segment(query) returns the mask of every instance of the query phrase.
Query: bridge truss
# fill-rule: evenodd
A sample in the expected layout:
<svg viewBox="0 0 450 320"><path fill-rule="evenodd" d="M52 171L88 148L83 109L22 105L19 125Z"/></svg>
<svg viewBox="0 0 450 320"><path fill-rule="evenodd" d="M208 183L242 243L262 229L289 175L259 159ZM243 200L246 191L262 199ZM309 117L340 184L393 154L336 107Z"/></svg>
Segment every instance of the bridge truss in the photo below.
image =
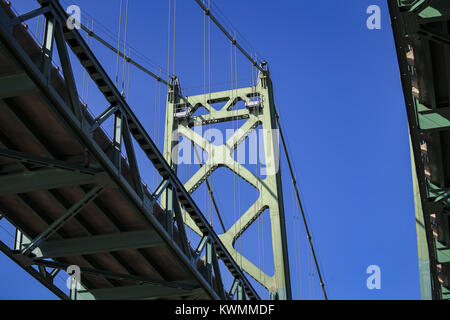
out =
<svg viewBox="0 0 450 320"><path fill-rule="evenodd" d="M257 85L250 87L186 97L180 95L176 82L174 82L172 94L173 98L169 99L167 109L164 157L172 164L173 170L177 169L177 161L180 136L186 137L197 148L208 154L208 159L201 167L185 184L186 190L191 194L203 183L207 183L208 178L218 167L224 167L248 183L258 191L258 197L246 212L225 231L219 237L233 257L247 273L270 292L272 298L281 299L291 299L290 277L283 196L281 179L279 138L273 94L272 84L267 64L262 64L263 70L260 74ZM264 272L235 249L235 242L258 218L265 210L269 210L270 215L274 270L274 274L270 276ZM236 150L260 125L263 138L264 154L265 178L258 177L246 168L233 154ZM217 124L227 122L235 122L241 120L246 120L244 124L233 133L223 145L215 145L203 137L197 131L203 132L205 127L212 128ZM202 232L196 226L194 221L186 214L185 223L200 236ZM195 116L196 111L200 108L205 108L207 113L203 115ZM216 110L212 105L218 103L222 103L220 110ZM239 101L247 107L237 109ZM258 144L253 140L253 145Z"/></svg>
<svg viewBox="0 0 450 320"><path fill-rule="evenodd" d="M450 5L448 1L432 0L388 0L396 45L410 131L415 204L421 290L422 299L450 299L450 237L449 226L450 204L449 192L450 180L449 154L450 132Z"/></svg>
<svg viewBox="0 0 450 320"><path fill-rule="evenodd" d="M66 28L67 15L57 0L39 0L40 8L19 16L15 15L6 1L0 0L0 8L0 149L0 212L17 229L14 249L1 242L0 250L59 297L65 299L158 299L162 298L201 299L259 299L258 295L229 251L230 247L217 235L130 108L78 31ZM74 78L69 49L73 52L105 98L106 110L97 117L92 116L80 101ZM158 172L161 182L157 190L150 190L141 181L138 161L135 154L135 145L142 150ZM56 274L72 265L80 266L82 288L72 288L69 296L54 284ZM44 17L46 22L44 44L41 48L35 43L23 22L38 16ZM182 215L182 211L188 215L192 225L202 238L197 248L192 248L187 238ZM113 139L109 139L100 125L110 117L114 119ZM221 272L229 271L234 279L231 288L224 288ZM61 64L62 74L52 63L56 54ZM159 198L166 193L164 203ZM126 159L121 153L126 150Z"/></svg>

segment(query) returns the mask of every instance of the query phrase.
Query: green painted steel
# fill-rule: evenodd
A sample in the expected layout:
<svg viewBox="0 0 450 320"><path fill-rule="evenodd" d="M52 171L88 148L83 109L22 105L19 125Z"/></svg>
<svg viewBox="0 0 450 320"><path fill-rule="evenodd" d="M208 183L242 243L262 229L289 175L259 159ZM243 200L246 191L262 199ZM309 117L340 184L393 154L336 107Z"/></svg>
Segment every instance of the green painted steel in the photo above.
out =
<svg viewBox="0 0 450 320"><path fill-rule="evenodd" d="M48 276L43 274L39 271L35 270L30 264L24 263L22 259L18 256L12 253L11 249L7 245L0 241L0 251L3 253L25 271L31 275L45 287L49 289L52 292L58 297L63 300L69 300L70 298L62 290L58 288L54 285L52 279L54 278L49 278Z"/></svg>
<svg viewBox="0 0 450 320"><path fill-rule="evenodd" d="M178 156L179 137L183 136L208 153L208 160L201 167L185 184L185 188L192 194L218 167L225 167L259 191L259 197L249 209L224 233L218 236L234 259L240 262L242 269L272 293L272 297L282 300L291 298L290 278L281 179L281 174L279 168L279 147L272 85L268 70L261 72L256 86L232 90L185 97L179 94L179 80L173 79L173 90L169 91L166 110L166 119L164 157L171 165L175 172L177 168L176 159L171 158ZM272 242L274 262L274 275L268 275L251 262L234 248L235 242L267 208L270 214ZM256 176L245 167L232 158L233 152L258 126L262 127L265 155L266 177L262 179ZM216 123L232 121L246 119L245 123L222 145L213 145L192 129L192 126L207 126L212 129ZM248 103L257 98L261 105L253 111L248 108L234 110L234 106L240 101ZM199 235L203 235L189 215L185 215L185 224ZM202 105L209 113L199 116L194 116L195 111ZM211 105L216 102L226 103L219 111ZM165 203L167 195L163 195L163 203ZM181 111L181 117L175 116Z"/></svg>
<svg viewBox="0 0 450 320"><path fill-rule="evenodd" d="M432 298L430 276L430 265L428 248L427 243L426 234L422 204L417 177L416 171L416 167L414 159L412 145L411 148L411 162L413 182L414 202L415 209L416 227L417 237L418 255L418 259L420 279L421 298L424 300L431 300Z"/></svg>
<svg viewBox="0 0 450 320"><path fill-rule="evenodd" d="M67 30L63 27L68 15L56 0L38 0L43 7L11 21L4 11L0 9L0 48L9 63L19 66L33 86L20 87L5 93L14 95L39 88L38 96L71 137L82 146L91 159L88 168L82 168L59 159L26 117L22 117L14 108L8 106L11 115L20 125L53 159L46 159L33 155L14 152L10 150L0 150L0 156L15 160L16 168L2 175L0 191L17 199L39 222L43 222L47 229L31 239L24 236L25 232L18 229L17 234L20 238L16 246L17 253L5 246L4 251L22 266L37 266L41 274L25 269L37 278L52 278L45 268L56 268L50 273L55 275L59 270L65 270L66 266L43 260L38 257L68 257L74 254L82 255L86 259L93 253L102 252L127 269L127 264L112 255L110 251L164 245L170 254L196 283L188 288L183 284L160 283L155 285L153 280L134 277L130 268L122 275L105 270L83 268L83 272L101 277L112 286L110 291L98 291L84 283L79 295L85 298L132 298L159 298L181 296L197 299L232 299L224 293L217 263L217 257L223 260L227 268L240 282L242 289L241 295L250 299L260 299L257 293L216 234L142 126L123 97L112 82L77 30ZM141 227L149 229L153 232L145 234L131 233L120 233L120 228L116 224L118 234L96 235L95 230L89 231L81 221L80 212L88 205L106 214L106 209L97 202L99 194L106 187L117 191L141 223ZM84 112L77 98L77 91L68 54L69 47L83 65L90 66L86 70L108 102L110 106L92 125L84 116ZM12 32L13 25L43 12L46 23L45 40L41 62L36 66L20 45ZM47 219L44 210L29 204L21 194L34 191L81 185L82 199L74 204L49 192L50 197L66 212L56 219ZM212 283L210 274L205 275L198 265L199 256L193 256L186 238L181 212L182 208L196 222L196 226L208 240L210 269L214 270L216 283ZM164 180L153 196L143 190L133 144L141 148ZM56 92L50 81L52 53L58 51L69 99L65 102ZM93 133L106 118L113 116L115 120L112 152L106 151L96 143ZM170 208L166 226L162 225L152 212L161 192L171 193ZM77 221L88 238L72 239L59 230L73 217ZM122 161L120 154L122 146L126 148L130 171L131 181L126 180L121 169ZM138 283L151 283L147 286L117 287L111 279L132 280ZM172 236L174 216L178 227L180 245ZM77 299L77 290L72 290L71 298ZM61 240L51 241L56 232ZM146 261L150 270L154 269L151 261ZM49 281L48 286L57 292L53 283ZM17 167L24 171L19 175L15 174Z"/></svg>
<svg viewBox="0 0 450 320"><path fill-rule="evenodd" d="M103 185L99 185L94 187L81 199L68 209L66 213L65 213L57 219L43 232L35 238L22 250L22 254L26 254L32 251L42 242L47 240L61 228L71 219L81 212L88 204L100 196L105 187Z"/></svg>
<svg viewBox="0 0 450 320"><path fill-rule="evenodd" d="M0 77L0 99L4 99L18 96L24 94L28 94L37 91L37 88L31 80L23 72L18 74L10 75Z"/></svg>
<svg viewBox="0 0 450 320"><path fill-rule="evenodd" d="M450 2L443 0L394 0L388 1L396 45L410 131L415 211L421 291L421 299L450 299L450 273L447 268L450 258L448 216L450 212L449 189L448 183L450 177L448 151L450 135L450 29L448 24L450 20Z"/></svg>
<svg viewBox="0 0 450 320"><path fill-rule="evenodd" d="M123 299L132 300L138 300L145 299L149 300L154 299L169 298L174 297L199 295L199 298L202 298L200 291L195 289L191 290L153 285L139 285L135 286L121 287L116 288L98 289L88 291L80 290L77 291L77 300L125 300Z"/></svg>
<svg viewBox="0 0 450 320"><path fill-rule="evenodd" d="M101 175L86 174L59 169L46 169L44 170L34 171L23 174L24 173L11 174L0 177L0 195L33 192L31 191L53 189L68 186L83 185L94 184L103 180Z"/></svg>
<svg viewBox="0 0 450 320"><path fill-rule="evenodd" d="M54 241L41 244L33 253L39 258L56 258L92 254L104 252L110 252L123 250L164 246L165 242L159 237L156 231L152 230L143 230L145 231L121 232L121 233L87 237L81 238Z"/></svg>

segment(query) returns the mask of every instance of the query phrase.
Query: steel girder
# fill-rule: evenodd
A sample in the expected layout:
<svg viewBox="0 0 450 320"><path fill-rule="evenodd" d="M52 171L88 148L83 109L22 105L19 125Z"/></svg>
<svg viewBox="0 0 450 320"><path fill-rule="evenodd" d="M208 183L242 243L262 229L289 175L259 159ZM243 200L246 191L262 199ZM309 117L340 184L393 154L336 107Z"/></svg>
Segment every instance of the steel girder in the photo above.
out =
<svg viewBox="0 0 450 320"><path fill-rule="evenodd" d="M23 262L23 259L12 253L12 250L4 243L0 241L0 251L2 252L19 266L52 292L58 297L63 300L70 300L70 297L60 289L53 283L54 277L57 274L50 275L47 273L43 273L42 270L36 270L29 264Z"/></svg>
<svg viewBox="0 0 450 320"><path fill-rule="evenodd" d="M24 92L38 91L40 96L45 99L52 112L68 131L72 137L82 144L97 161L96 166L101 168L100 173L87 172L76 168L70 168L70 164L50 159L36 159L30 155L2 153L4 157L14 158L26 168L22 162L50 168L57 184L61 180L55 175L63 171L68 175L73 174L73 180L67 181L67 185L103 184L107 180L108 185L118 189L142 220L155 230L158 240L152 238L147 240L144 245L149 246L164 242L186 269L193 274L203 290L212 298L229 298L222 290L214 291L211 276L205 276L198 271L196 265L198 257L191 257L189 247L180 218L181 209L185 210L196 223L197 228L208 237L212 248L209 260L215 272L216 287L221 289L220 276L217 272L217 258L222 259L230 271L239 281L242 291L251 299L260 299L240 269L196 205L127 104L77 30L69 30L65 25L68 16L56 0L40 0L42 7L12 20L0 9L0 31L1 49L15 65L21 68L27 79L22 87L13 87L11 92L5 93L5 97L15 96ZM165 226L161 225L152 214L157 198L143 191L140 179L138 165L133 148L132 137L155 166L169 190L173 191L173 209L181 237L181 248L174 242L170 230L174 227L171 223ZM93 123L89 123L83 116L84 112L79 101L70 60L67 49L67 44L83 65L111 106ZM36 66L13 36L12 31L20 23L38 15L44 14L46 21L45 41L41 64ZM104 152L94 141L92 134L102 121L112 114L115 118L113 149L112 155ZM50 83L50 71L52 67L53 43L56 43L69 99L68 103L62 100ZM36 238L25 248L38 250L41 242L59 229L66 219L77 213L79 207L68 211L64 217L50 225L48 230ZM104 244L85 245L81 238L79 243L60 242L59 245L67 246L66 250L78 253L81 246L91 251L115 249L104 245L105 239L91 238ZM131 169L132 182L127 181L122 175L120 151L124 144ZM16 191L32 191L25 188L26 180L18 184ZM63 250L58 251L56 242L51 250L57 255L69 254ZM142 246L141 240L130 241L129 247ZM60 186L56 184L32 187L48 189ZM49 249L45 241L41 244L44 251ZM43 170L32 170L32 176ZM93 193L101 190L94 186ZM203 295L196 292L197 297Z"/></svg>
<svg viewBox="0 0 450 320"><path fill-rule="evenodd" d="M291 290L282 189L279 162L278 137L276 130L275 110L272 85L268 69L260 73L257 86L251 87L186 97L180 95L178 80L174 79L172 91L168 95L166 114L165 140L164 155L167 161L172 164L172 168L176 171L177 166L172 157L178 155L179 136L183 136L188 139L197 147L208 153L208 159L192 176L184 185L188 192L192 193L219 167L225 167L258 190L259 196L252 206L224 233L219 236L222 241L235 260L241 261L242 269L263 286L271 292L271 297L277 299L291 299ZM235 242L267 208L270 214L273 253L274 261L274 275L266 274L234 248ZM266 171L266 176L263 180L250 172L246 167L234 160L232 154L245 139L260 125L263 129ZM216 123L232 121L246 119L245 123L222 145L214 145L191 128L195 126L207 126L213 128ZM240 100L247 103L253 98L258 99L261 103L260 109L251 111L247 108L241 109L233 109ZM185 215L185 224L200 235L203 235L189 215ZM180 109L187 110L187 116L181 119L176 119L175 115ZM194 116L196 110L203 106L208 113L200 116ZM221 110L216 110L211 104L221 102L225 103ZM267 64L262 66L267 69Z"/></svg>
<svg viewBox="0 0 450 320"><path fill-rule="evenodd" d="M134 286L122 287L110 289L81 290L77 291L77 300L134 300L147 299L145 300L159 299L183 296L194 296L197 289L184 289L165 286L159 286L142 284Z"/></svg>
<svg viewBox="0 0 450 320"><path fill-rule="evenodd" d="M55 241L42 243L38 248L33 251L37 258L55 258L91 254L103 252L110 252L133 248L143 248L164 246L166 244L157 235L156 231L152 230L147 230L143 231L124 232L115 234L103 235L80 238Z"/></svg>
<svg viewBox="0 0 450 320"><path fill-rule="evenodd" d="M423 299L448 299L450 295L450 288L448 267L450 260L448 217L450 206L447 195L450 179L448 145L450 137L450 31L449 27L450 15L450 5L449 1L433 0L395 0L388 1L396 45L410 131L414 194L418 245L421 294Z"/></svg>

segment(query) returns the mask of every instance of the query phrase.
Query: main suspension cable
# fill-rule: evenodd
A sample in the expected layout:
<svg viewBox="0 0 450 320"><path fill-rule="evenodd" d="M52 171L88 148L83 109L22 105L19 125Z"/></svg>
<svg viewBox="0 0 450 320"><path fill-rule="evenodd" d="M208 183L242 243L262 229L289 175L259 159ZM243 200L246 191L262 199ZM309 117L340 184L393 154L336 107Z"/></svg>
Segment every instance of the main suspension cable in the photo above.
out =
<svg viewBox="0 0 450 320"><path fill-rule="evenodd" d="M173 86L166 81L162 79L162 78L151 71L144 67L128 56L127 56L122 52L106 41L93 31L86 27L85 25L81 24L81 29L85 31L88 35L96 40L109 49L123 58L129 63L133 65L145 73L149 75L155 79L159 82L160 82L171 88Z"/></svg>
<svg viewBox="0 0 450 320"><path fill-rule="evenodd" d="M290 172L291 177L295 191L298 204L301 212L304 225L307 234L307 238L309 243L318 275L325 300L328 300L324 282L322 276L318 262L308 225L306 217L300 196L294 172L287 148L286 141L283 134L278 113L275 110L275 115L283 146Z"/></svg>
<svg viewBox="0 0 450 320"><path fill-rule="evenodd" d="M222 25L211 12L211 10L204 5L201 0L195 0L195 2L199 5L206 15L210 17L211 21L213 21L216 25L225 35L238 50L257 68L263 73L267 72L258 64L258 62L253 59L241 45L237 42L236 38L231 36L230 34Z"/></svg>
<svg viewBox="0 0 450 320"><path fill-rule="evenodd" d="M97 35L102 34L103 39L109 38L110 43L114 43L117 39L117 32L113 32L104 25L98 20L96 19L85 10L83 10L83 16L86 21L86 25L90 25L91 21L95 21L97 33ZM157 71L162 67L154 61L140 52L129 44L126 44L128 48L133 50L135 56L139 59L150 65ZM72 4L72 2L65 0L59 0L63 5L68 6ZM82 27L83 22L79 21ZM82 30L86 31L85 29Z"/></svg>

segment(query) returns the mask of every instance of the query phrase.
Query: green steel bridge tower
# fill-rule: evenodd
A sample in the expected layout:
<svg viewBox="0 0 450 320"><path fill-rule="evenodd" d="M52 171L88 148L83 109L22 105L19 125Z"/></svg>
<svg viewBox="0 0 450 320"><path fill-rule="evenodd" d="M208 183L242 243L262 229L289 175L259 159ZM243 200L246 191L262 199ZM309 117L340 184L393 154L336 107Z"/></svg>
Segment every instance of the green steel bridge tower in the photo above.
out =
<svg viewBox="0 0 450 320"><path fill-rule="evenodd" d="M187 191L192 194L218 167L224 167L247 182L259 192L258 198L244 214L225 232L218 236L235 260L240 262L242 269L270 292L273 299L292 299L291 290L285 220L282 191L279 150L279 140L272 84L267 63L262 63L261 68L256 86L219 92L214 92L187 97L181 96L178 80L174 79L171 90L168 94L166 121L164 156L176 173L179 137L183 136L188 139L196 146L208 154L208 159L200 169L184 184ZM266 209L269 210L271 227L274 269L274 275L268 275L238 252L234 247L235 242ZM240 163L233 159L233 153L258 126L262 127L264 146L264 157L263 161L266 165L266 175L264 179L256 176ZM210 128L219 123L236 121L245 119L245 123L222 145L214 145L199 134L192 127L206 127ZM186 215L185 224L201 236L200 231L190 216ZM195 112L200 108L205 108L207 113L195 117ZM216 103L224 103L220 110L216 110L212 105ZM238 102L243 102L246 107L239 109L235 108Z"/></svg>
<svg viewBox="0 0 450 320"><path fill-rule="evenodd" d="M288 300L292 298L280 167L279 137L283 144L300 206L300 199L275 106L272 83L267 62L257 63L221 25L201 1L194 0L240 52L260 71L256 86L193 96L182 96L179 79L165 80L143 67L82 24L80 31L67 26L68 14L57 0L38 0L40 7L21 15L15 13L9 1L0 0L0 138L0 220L5 219L15 230L15 239L12 247L0 241L0 250L13 261L61 299L87 300L116 299L187 299L260 300L259 296L247 277L249 275L270 292L270 299ZM82 35L82 30L122 58L168 87L164 152L161 153L134 113L123 93L119 91ZM258 191L259 197L225 233L218 234L190 195L219 167L225 167ZM236 242L266 209L270 214L274 274L267 274L234 248ZM232 158L232 154L259 125L263 134L265 177L261 179ZM184 185L177 175L176 153L179 136L184 136L208 154L208 160ZM107 108L95 117L81 101L74 74L74 62L91 78ZM200 127L240 120L247 120L222 146L214 145L192 130L192 126ZM82 274L82 279L71 279L69 294L55 284L55 277L63 271ZM33 38L25 22L36 18L43 20L43 43ZM142 182L140 169L144 164L153 166L157 185L152 187ZM195 248L188 239L185 225L201 237ZM231 288L226 288L221 275L226 272L232 276ZM317 269L318 265L303 212L304 221ZM199 107L205 108L209 114L194 116ZM212 104L225 103L220 110L213 109ZM103 126L108 119L112 120L112 129ZM239 103L245 103L245 109L234 108ZM318 269L322 288L326 297L323 281ZM138 150L145 160L136 156Z"/></svg>

